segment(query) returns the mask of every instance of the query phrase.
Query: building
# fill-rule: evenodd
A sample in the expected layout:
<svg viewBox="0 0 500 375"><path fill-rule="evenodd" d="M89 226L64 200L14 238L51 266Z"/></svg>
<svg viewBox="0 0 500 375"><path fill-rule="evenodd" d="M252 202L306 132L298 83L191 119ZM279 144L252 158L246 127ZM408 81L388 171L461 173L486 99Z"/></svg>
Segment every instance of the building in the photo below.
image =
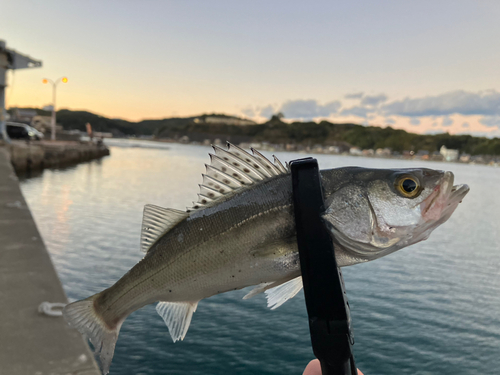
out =
<svg viewBox="0 0 500 375"><path fill-rule="evenodd" d="M19 53L6 47L6 42L0 39L0 132L1 136L5 141L10 142L10 139L7 133L5 123L6 118L5 101L6 74L8 70L41 67L43 62L32 59L28 56ZM10 120L14 120L11 117Z"/></svg>
<svg viewBox="0 0 500 375"><path fill-rule="evenodd" d="M51 126L51 116L43 116L37 115L32 118L30 125L32 126L43 133L50 132ZM55 128L57 129L55 130L62 130L62 126L60 126L60 129Z"/></svg>
<svg viewBox="0 0 500 375"><path fill-rule="evenodd" d="M27 124L31 124L33 118L37 116L39 114L35 111L37 110L29 109L24 109L14 108L12 111L11 117L11 121L18 122L26 123Z"/></svg>
<svg viewBox="0 0 500 375"><path fill-rule="evenodd" d="M391 155L391 149L387 148L379 148L375 150L375 155L379 157L390 157Z"/></svg>
<svg viewBox="0 0 500 375"><path fill-rule="evenodd" d="M362 150L358 147L351 147L349 151L349 154L352 155L357 156L361 156L363 155Z"/></svg>
<svg viewBox="0 0 500 375"><path fill-rule="evenodd" d="M196 118L194 120L195 123L218 124L231 125L245 126L250 125L256 125L256 123L250 120L227 116L208 115Z"/></svg>
<svg viewBox="0 0 500 375"><path fill-rule="evenodd" d="M467 154L462 154L459 159L461 163L462 162L467 163L471 160L471 155Z"/></svg>
<svg viewBox="0 0 500 375"><path fill-rule="evenodd" d="M459 156L459 151L454 149L449 149L445 146L443 145L440 149L440 153L443 157L445 161L449 161L449 162L453 161L457 161Z"/></svg>

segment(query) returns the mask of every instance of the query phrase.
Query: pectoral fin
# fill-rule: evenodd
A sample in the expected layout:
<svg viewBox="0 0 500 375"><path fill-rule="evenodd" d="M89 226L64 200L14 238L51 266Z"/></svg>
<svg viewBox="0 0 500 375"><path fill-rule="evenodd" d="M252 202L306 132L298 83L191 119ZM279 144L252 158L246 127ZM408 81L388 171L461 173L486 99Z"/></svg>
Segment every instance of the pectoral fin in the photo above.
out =
<svg viewBox="0 0 500 375"><path fill-rule="evenodd" d="M288 300L294 297L303 287L302 281L302 277L298 276L290 280L283 280L272 282L262 283L258 285L243 297L243 299L249 299L260 293L265 292L269 307L273 310L280 306Z"/></svg>
<svg viewBox="0 0 500 375"><path fill-rule="evenodd" d="M243 299L249 299L261 293L262 293L268 289L273 287L273 285L276 286L276 283L274 282L268 282L266 283L262 283L253 288L252 290L243 297Z"/></svg>
<svg viewBox="0 0 500 375"><path fill-rule="evenodd" d="M273 288L265 291L267 299L268 305L272 310L276 309L288 300L292 298L301 290L303 286L302 282L302 278L303 277L299 276L287 282Z"/></svg>

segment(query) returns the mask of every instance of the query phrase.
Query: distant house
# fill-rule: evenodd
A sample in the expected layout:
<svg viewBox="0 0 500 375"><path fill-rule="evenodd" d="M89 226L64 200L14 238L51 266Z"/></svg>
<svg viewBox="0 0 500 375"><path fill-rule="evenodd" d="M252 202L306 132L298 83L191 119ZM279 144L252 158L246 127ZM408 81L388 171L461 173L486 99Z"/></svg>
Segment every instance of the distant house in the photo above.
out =
<svg viewBox="0 0 500 375"><path fill-rule="evenodd" d="M349 151L349 153L350 155L359 156L363 155L362 150L358 147L351 147Z"/></svg>
<svg viewBox="0 0 500 375"><path fill-rule="evenodd" d="M42 116L38 115L33 117L30 124L38 130L44 133L51 129L51 116ZM62 126L61 129L62 131Z"/></svg>
<svg viewBox="0 0 500 375"><path fill-rule="evenodd" d="M236 117L226 116L210 115L202 116L194 119L195 123L218 124L233 125L244 126L251 125L255 125L257 124L253 121Z"/></svg>
<svg viewBox="0 0 500 375"><path fill-rule="evenodd" d="M415 158L417 159L424 160L428 160L430 159L430 155L429 151L425 150L420 150L415 154Z"/></svg>
<svg viewBox="0 0 500 375"><path fill-rule="evenodd" d="M328 148L328 152L335 154L340 154L341 152L341 148L338 146L329 146Z"/></svg>
<svg viewBox="0 0 500 375"><path fill-rule="evenodd" d="M375 152L376 156L383 157L390 157L391 155L391 150L388 148L377 148Z"/></svg>
<svg viewBox="0 0 500 375"><path fill-rule="evenodd" d="M18 122L26 123L27 124L31 124L33 118L38 115L36 111L37 110L28 109L24 109L14 108L12 112L11 119L11 121Z"/></svg>
<svg viewBox="0 0 500 375"><path fill-rule="evenodd" d="M434 161L443 161L444 159L443 155L441 155L439 151L435 151L430 155L430 159Z"/></svg>
<svg viewBox="0 0 500 375"><path fill-rule="evenodd" d="M109 132L93 132L93 136L97 138L113 138L113 133Z"/></svg>
<svg viewBox="0 0 500 375"><path fill-rule="evenodd" d="M462 154L460 157L460 162L468 163L470 161L471 157L471 155L467 154Z"/></svg>
<svg viewBox="0 0 500 375"><path fill-rule="evenodd" d="M449 149L445 146L443 145L440 149L440 153L443 157L445 161L457 161L459 156L459 151L454 149Z"/></svg>

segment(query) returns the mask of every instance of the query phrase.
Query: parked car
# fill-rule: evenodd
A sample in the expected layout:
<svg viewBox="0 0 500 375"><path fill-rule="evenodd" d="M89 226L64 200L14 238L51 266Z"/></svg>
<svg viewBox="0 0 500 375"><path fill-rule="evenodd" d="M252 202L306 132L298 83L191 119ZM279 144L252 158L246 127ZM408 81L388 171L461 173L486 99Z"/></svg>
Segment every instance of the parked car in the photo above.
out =
<svg viewBox="0 0 500 375"><path fill-rule="evenodd" d="M8 136L12 139L38 140L44 139L44 134L32 127L26 124L20 123L10 122L6 122L6 128Z"/></svg>

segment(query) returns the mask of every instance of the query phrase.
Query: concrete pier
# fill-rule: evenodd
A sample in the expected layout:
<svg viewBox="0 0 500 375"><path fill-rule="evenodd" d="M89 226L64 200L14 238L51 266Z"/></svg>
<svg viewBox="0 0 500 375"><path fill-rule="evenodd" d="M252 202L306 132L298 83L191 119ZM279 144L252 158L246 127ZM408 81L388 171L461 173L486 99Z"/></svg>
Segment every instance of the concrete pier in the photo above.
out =
<svg viewBox="0 0 500 375"><path fill-rule="evenodd" d="M13 141L7 148L9 152L12 164L16 172L23 172L27 170L39 170L49 167L61 167L76 164L82 162L100 158L109 154L109 149L102 144L98 144L90 142L64 141L50 142L52 141L38 141L28 143L24 141Z"/></svg>
<svg viewBox="0 0 500 375"><path fill-rule="evenodd" d="M62 317L51 317L38 312L38 306L43 302L68 302L62 286L28 207L22 194L5 146L0 146L0 333L0 375L97 375L101 374L87 345L77 331L69 327Z"/></svg>

